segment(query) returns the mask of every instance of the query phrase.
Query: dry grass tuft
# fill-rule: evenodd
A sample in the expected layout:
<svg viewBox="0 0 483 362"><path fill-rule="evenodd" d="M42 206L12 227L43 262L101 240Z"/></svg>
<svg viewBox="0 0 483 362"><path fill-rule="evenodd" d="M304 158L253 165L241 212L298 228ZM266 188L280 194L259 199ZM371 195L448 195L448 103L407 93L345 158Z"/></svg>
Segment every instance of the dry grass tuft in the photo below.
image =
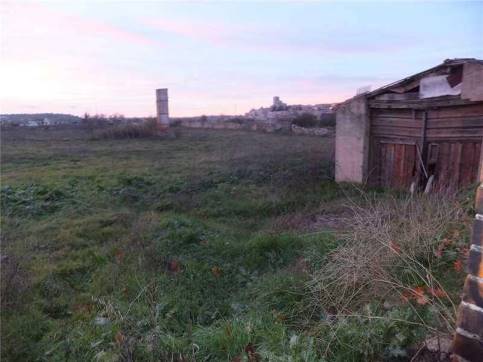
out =
<svg viewBox="0 0 483 362"><path fill-rule="evenodd" d="M325 265L314 274L310 285L316 305L332 313L350 314L365 304L377 299L386 301L387 305L409 300L421 304L434 306L439 312L443 325L450 330L454 324L455 306L449 295L435 276L435 267L443 238L452 224L461 224L465 214L454 195L435 194L410 197L402 199L392 198L380 200L367 198L363 206L351 205L353 213L352 225L344 237L346 241L327 257Z"/></svg>

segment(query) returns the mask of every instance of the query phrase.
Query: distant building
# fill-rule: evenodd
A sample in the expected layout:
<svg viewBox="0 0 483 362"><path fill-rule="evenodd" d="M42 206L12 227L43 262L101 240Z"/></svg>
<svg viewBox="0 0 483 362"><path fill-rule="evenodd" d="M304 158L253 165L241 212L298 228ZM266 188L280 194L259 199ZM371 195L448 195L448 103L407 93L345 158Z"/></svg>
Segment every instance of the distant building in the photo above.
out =
<svg viewBox="0 0 483 362"><path fill-rule="evenodd" d="M273 99L273 103L271 109L273 111L282 111L287 110L288 107L286 103L282 102L278 96L274 96Z"/></svg>
<svg viewBox="0 0 483 362"><path fill-rule="evenodd" d="M39 125L38 121L30 120L28 121L24 124L28 127L38 127Z"/></svg>
<svg viewBox="0 0 483 362"><path fill-rule="evenodd" d="M258 109L253 109L246 113L245 116L246 117L260 121L270 122L285 121L291 120L304 113L308 113L312 114L318 118L320 118L322 114L332 113L332 104L302 105L288 105L280 100L280 97L276 96L273 99L273 103L271 107L262 107Z"/></svg>

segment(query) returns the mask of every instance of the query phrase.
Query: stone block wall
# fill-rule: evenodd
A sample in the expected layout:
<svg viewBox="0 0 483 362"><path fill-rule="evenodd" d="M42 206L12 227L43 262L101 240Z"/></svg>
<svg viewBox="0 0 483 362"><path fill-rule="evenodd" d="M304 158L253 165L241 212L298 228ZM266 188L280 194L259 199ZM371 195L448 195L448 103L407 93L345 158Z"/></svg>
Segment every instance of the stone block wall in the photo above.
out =
<svg viewBox="0 0 483 362"><path fill-rule="evenodd" d="M453 351L454 361L464 362L468 361L472 362L483 361L483 183L481 183L477 189L476 200L476 213L473 225L470 252L468 262L468 274L466 278L461 303L458 309L458 313L456 330L453 342Z"/></svg>

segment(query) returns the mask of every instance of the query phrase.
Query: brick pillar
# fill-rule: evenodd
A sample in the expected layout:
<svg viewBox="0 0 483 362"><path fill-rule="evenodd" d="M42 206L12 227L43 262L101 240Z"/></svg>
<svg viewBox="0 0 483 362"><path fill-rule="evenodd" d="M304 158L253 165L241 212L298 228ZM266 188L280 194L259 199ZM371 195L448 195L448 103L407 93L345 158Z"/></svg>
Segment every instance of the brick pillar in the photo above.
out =
<svg viewBox="0 0 483 362"><path fill-rule="evenodd" d="M483 183L481 183L477 189L476 200L476 214L473 226L470 252L468 262L468 274L465 281L461 303L458 309L457 327L453 342L453 352L455 361L468 361L475 362L483 361Z"/></svg>

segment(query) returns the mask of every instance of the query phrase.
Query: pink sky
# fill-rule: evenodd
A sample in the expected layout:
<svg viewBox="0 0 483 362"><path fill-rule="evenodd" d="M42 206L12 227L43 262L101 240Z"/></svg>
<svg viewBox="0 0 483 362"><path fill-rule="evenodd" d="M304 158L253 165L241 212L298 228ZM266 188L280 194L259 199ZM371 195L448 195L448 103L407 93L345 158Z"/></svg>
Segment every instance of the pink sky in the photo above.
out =
<svg viewBox="0 0 483 362"><path fill-rule="evenodd" d="M208 114L241 114L253 108L270 104L272 96L277 95L290 104L329 103L341 101L353 95L357 88L369 85L377 87L439 63L447 57L483 57L481 37L483 33L483 3L446 4L442 3L353 4L321 3L267 3L93 2L5 2L1 2L0 113L62 112L80 115L84 113L122 113L128 116L146 116L155 114L155 88L169 88L170 108L173 116ZM413 24L425 24L425 27L407 26L410 17Z"/></svg>

